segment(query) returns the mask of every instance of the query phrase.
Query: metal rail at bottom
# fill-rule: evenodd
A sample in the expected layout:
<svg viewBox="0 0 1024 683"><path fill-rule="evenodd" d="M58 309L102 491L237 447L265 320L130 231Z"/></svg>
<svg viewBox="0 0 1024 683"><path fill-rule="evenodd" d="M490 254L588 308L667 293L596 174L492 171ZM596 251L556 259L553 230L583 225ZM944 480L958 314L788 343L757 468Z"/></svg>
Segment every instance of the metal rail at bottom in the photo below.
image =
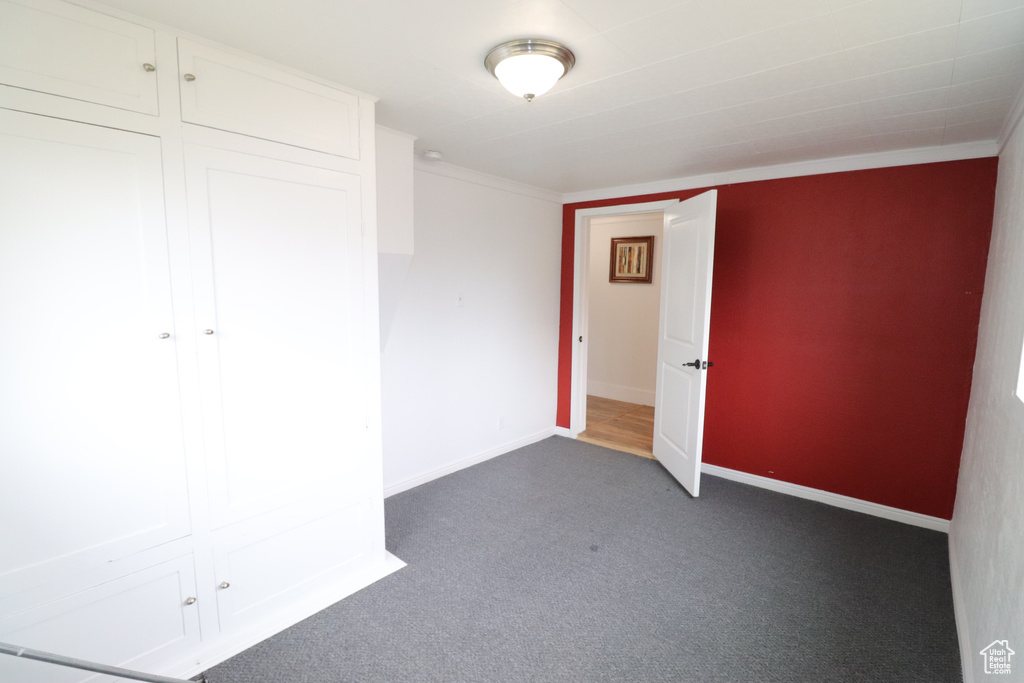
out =
<svg viewBox="0 0 1024 683"><path fill-rule="evenodd" d="M6 643L0 642L0 653L13 656L77 669L150 683L192 683L191 681L152 674L111 666L89 661L22 647Z"/></svg>

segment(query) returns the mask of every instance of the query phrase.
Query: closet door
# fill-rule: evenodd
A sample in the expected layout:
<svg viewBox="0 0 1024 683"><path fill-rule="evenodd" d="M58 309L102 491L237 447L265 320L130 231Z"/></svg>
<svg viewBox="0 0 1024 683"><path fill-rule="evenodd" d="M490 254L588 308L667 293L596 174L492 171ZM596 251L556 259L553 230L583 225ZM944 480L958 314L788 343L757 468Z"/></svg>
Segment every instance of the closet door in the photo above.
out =
<svg viewBox="0 0 1024 683"><path fill-rule="evenodd" d="M359 98L353 94L320 84L309 79L208 46L178 39L182 121L355 159L359 159Z"/></svg>
<svg viewBox="0 0 1024 683"><path fill-rule="evenodd" d="M50 0L35 0L30 3L17 0L0 0L0 83L26 89L153 115L158 113L154 30L67 3Z"/></svg>
<svg viewBox="0 0 1024 683"><path fill-rule="evenodd" d="M325 591L337 591L337 586L342 585L368 561L373 543L368 531L364 500L348 508L294 526L286 519L245 534L227 534L215 544L215 565L218 585L217 602L219 625L222 631L229 632L283 613L295 613L296 607L309 602L310 596Z"/></svg>
<svg viewBox="0 0 1024 683"><path fill-rule="evenodd" d="M121 667L154 672L184 659L200 640L196 585L192 556L188 555L104 583L0 620L0 641ZM0 657L0 680L13 683L82 683L99 680L118 683L129 679L101 677L89 672L8 656Z"/></svg>
<svg viewBox="0 0 1024 683"><path fill-rule="evenodd" d="M0 481L0 518L6 522L0 549L0 598L94 564L103 564L190 533L163 200L160 141L152 137L0 109L0 323L0 452L4 469Z"/></svg>
<svg viewBox="0 0 1024 683"><path fill-rule="evenodd" d="M360 360L363 318L359 185L358 176L224 150L188 145L185 149L190 238L193 252L201 389L212 523L215 530L281 508L314 513L340 506L367 485L362 473L365 432L364 375Z"/></svg>

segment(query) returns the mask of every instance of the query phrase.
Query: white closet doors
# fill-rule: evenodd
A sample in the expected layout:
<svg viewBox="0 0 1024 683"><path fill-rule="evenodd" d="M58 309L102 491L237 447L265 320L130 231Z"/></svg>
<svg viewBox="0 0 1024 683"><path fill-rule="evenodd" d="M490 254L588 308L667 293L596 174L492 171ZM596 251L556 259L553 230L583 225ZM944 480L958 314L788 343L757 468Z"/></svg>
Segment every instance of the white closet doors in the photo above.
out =
<svg viewBox="0 0 1024 683"><path fill-rule="evenodd" d="M85 567L105 564L190 533L163 199L160 140L149 136L0 109L0 307L0 453L4 472L0 479L0 518L7 522L0 549L0 599Z"/></svg>
<svg viewBox="0 0 1024 683"><path fill-rule="evenodd" d="M32 1L0 0L0 83L152 115L158 114L155 42L153 29L55 0L36 0Z"/></svg>
<svg viewBox="0 0 1024 683"><path fill-rule="evenodd" d="M365 453L365 374L362 366L363 308L359 186L358 176L230 151L187 145L185 153L204 429L212 528L219 529L288 506L297 512L326 513L368 488L362 461Z"/></svg>
<svg viewBox="0 0 1024 683"><path fill-rule="evenodd" d="M179 38L178 49L182 121L355 159L360 157L359 100L357 96L269 66L255 63L210 46Z"/></svg>
<svg viewBox="0 0 1024 683"><path fill-rule="evenodd" d="M185 657L201 641L197 606L186 603L196 592L192 555L187 555L98 585L0 620L0 637L5 642L122 667L146 670L160 667L169 659ZM65 668L5 655L0 663L0 680L13 683L81 683L85 681L121 682L128 679L101 677L75 669Z"/></svg>
<svg viewBox="0 0 1024 683"><path fill-rule="evenodd" d="M374 233L374 99L109 8L92 9L59 0L0 0L0 521L0 641L186 679L401 567L384 549ZM94 674L0 656L0 681L82 683Z"/></svg>

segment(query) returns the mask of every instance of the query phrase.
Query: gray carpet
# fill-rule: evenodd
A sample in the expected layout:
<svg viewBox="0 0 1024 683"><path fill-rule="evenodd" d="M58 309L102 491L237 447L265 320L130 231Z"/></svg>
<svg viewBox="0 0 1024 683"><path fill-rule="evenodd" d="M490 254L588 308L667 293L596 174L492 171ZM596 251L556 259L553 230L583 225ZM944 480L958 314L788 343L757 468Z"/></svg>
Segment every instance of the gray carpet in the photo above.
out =
<svg viewBox="0 0 1024 683"><path fill-rule="evenodd" d="M559 437L554 437L392 497L386 501L388 548L410 566L207 672L210 683L254 683L582 681L765 682L961 682L945 535L705 476L700 499L692 499L656 462Z"/></svg>

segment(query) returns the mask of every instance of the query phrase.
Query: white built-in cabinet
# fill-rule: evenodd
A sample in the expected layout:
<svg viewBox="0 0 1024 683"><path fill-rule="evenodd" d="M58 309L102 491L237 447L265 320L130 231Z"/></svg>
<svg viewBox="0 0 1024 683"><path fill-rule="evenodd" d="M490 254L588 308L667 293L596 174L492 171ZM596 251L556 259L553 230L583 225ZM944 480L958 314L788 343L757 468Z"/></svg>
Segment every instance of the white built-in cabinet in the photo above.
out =
<svg viewBox="0 0 1024 683"><path fill-rule="evenodd" d="M353 158L359 158L359 98L353 94L262 65L257 68L250 60L204 45L184 39L178 39L179 71L182 75L181 116L184 121Z"/></svg>
<svg viewBox="0 0 1024 683"><path fill-rule="evenodd" d="M171 675L191 676L401 567L383 548L372 98L100 6L44 0L0 0L0 523L0 641ZM0 656L0 681L73 683L93 676L83 672Z"/></svg>
<svg viewBox="0 0 1024 683"><path fill-rule="evenodd" d="M56 0L40 0L28 3L17 0L0 0L0 26L3 30L3 39L0 43L0 83L43 93L50 93L68 98L151 115L158 115L157 81L155 76L156 42L154 29Z"/></svg>

